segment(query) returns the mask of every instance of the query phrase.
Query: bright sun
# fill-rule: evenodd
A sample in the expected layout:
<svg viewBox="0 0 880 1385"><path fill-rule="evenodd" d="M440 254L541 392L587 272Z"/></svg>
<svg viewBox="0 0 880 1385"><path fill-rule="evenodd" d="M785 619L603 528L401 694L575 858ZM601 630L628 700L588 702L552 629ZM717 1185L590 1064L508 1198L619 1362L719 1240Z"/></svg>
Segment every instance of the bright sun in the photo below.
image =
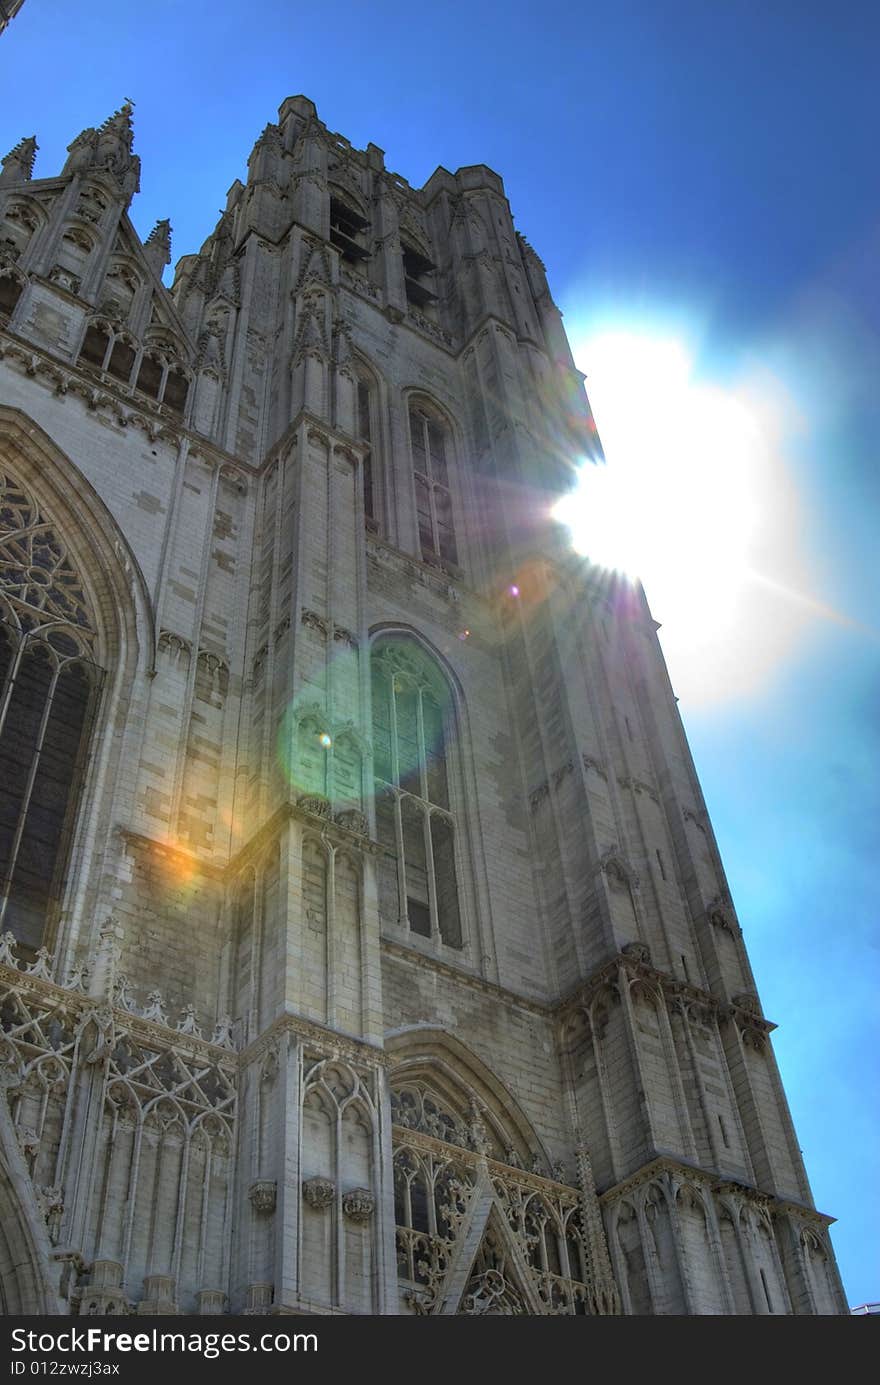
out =
<svg viewBox="0 0 880 1385"><path fill-rule="evenodd" d="M577 342L577 356L588 368L587 387L608 464L582 466L575 490L556 505L553 516L568 525L575 548L596 563L642 578L655 617L663 623L662 639L676 689L690 701L709 702L754 691L790 651L807 618L803 602L791 596L801 585L802 565L796 554L796 503L780 457L782 420L791 409L780 409L780 391L764 382L730 390L695 379L693 360L681 341L644 333L615 330Z"/></svg>

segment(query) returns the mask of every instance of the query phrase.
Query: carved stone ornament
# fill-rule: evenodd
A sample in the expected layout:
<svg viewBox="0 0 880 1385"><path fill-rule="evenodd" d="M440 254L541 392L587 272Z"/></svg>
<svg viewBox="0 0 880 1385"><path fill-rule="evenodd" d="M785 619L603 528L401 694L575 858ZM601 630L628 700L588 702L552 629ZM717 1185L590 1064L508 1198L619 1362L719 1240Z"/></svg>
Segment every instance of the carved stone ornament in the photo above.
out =
<svg viewBox="0 0 880 1385"><path fill-rule="evenodd" d="M346 1192L343 1197L342 1204L344 1215L355 1222L360 1223L366 1222L373 1214L375 1207L375 1199L370 1190L359 1187Z"/></svg>
<svg viewBox="0 0 880 1385"><path fill-rule="evenodd" d="M248 1192L248 1198L257 1214L271 1214L276 1208L276 1182L272 1180L256 1180L251 1185Z"/></svg>
<svg viewBox="0 0 880 1385"><path fill-rule="evenodd" d="M760 1004L756 995L745 992L733 996L733 1003L741 1009L759 1017L761 1013Z"/></svg>
<svg viewBox="0 0 880 1385"><path fill-rule="evenodd" d="M322 1210L331 1204L335 1195L335 1184L328 1179L319 1176L315 1176L303 1182L302 1193L309 1206L316 1210Z"/></svg>
<svg viewBox="0 0 880 1385"><path fill-rule="evenodd" d="M336 821L343 827L361 836L366 836L368 832L368 825L366 817L359 809L346 809L336 813Z"/></svg>
<svg viewBox="0 0 880 1385"><path fill-rule="evenodd" d="M625 944L622 948L622 953L626 956L639 963L649 965L651 960L650 951L647 945L640 941L632 941Z"/></svg>

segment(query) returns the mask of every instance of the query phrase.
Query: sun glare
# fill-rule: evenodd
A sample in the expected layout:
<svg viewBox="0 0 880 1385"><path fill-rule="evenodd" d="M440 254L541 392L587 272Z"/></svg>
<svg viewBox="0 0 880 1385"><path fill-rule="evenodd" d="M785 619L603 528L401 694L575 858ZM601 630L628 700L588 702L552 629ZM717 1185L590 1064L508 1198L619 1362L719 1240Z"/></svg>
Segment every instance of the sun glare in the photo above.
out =
<svg viewBox="0 0 880 1385"><path fill-rule="evenodd" d="M780 454L784 420L790 421L791 408L781 389L745 384L732 390L699 379L684 342L647 332L617 331L584 338L575 354L588 373L587 387L607 460L605 465L584 464L574 490L556 505L553 516L569 527L575 549L599 565L642 579L655 616L663 625L662 639L676 689L691 701L711 701L752 692L790 651L808 616L801 601L787 599L803 577L797 550L796 502Z"/></svg>

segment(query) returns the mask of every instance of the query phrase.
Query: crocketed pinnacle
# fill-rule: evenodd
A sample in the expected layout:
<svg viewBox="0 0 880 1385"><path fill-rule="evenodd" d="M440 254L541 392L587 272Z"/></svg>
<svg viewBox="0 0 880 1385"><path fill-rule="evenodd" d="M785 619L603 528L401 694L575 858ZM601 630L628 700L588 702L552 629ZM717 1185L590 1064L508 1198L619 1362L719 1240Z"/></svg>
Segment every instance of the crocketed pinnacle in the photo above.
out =
<svg viewBox="0 0 880 1385"><path fill-rule="evenodd" d="M158 220L145 241L145 251L159 273L171 261L171 240L172 228L168 218Z"/></svg>
<svg viewBox="0 0 880 1385"><path fill-rule="evenodd" d="M0 162L5 170L14 171L18 181L29 180L32 176L36 153L39 147L35 136L23 138Z"/></svg>

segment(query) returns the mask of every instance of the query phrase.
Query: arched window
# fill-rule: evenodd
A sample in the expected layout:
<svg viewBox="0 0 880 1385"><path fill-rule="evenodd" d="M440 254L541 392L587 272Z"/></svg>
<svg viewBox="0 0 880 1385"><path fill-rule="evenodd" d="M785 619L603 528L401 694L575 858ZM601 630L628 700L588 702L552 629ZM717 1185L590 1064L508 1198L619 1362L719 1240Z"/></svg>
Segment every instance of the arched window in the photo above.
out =
<svg viewBox="0 0 880 1385"><path fill-rule="evenodd" d="M23 290L25 281L24 277L10 267L0 269L0 317L11 316L17 304Z"/></svg>
<svg viewBox="0 0 880 1385"><path fill-rule="evenodd" d="M330 204L330 240L339 252L341 257L352 269L362 272L370 257L369 239L370 223L352 204L352 200L331 189Z"/></svg>
<svg viewBox="0 0 880 1385"><path fill-rule="evenodd" d="M126 334L119 333L115 337L108 361L104 368L109 373L125 384L129 383L136 357L137 351L136 342Z"/></svg>
<svg viewBox="0 0 880 1385"><path fill-rule="evenodd" d="M163 379L164 369L164 364L160 355L157 350L148 350L142 355L136 383L136 388L158 400Z"/></svg>
<svg viewBox="0 0 880 1385"><path fill-rule="evenodd" d="M79 352L79 360L113 376L124 384L130 386L134 374L136 391L148 396L182 418L186 407L190 382L186 367L166 350L162 344L152 343L140 351L133 337L104 318L96 318L87 327Z"/></svg>
<svg viewBox="0 0 880 1385"><path fill-rule="evenodd" d="M182 366L172 362L168 367L165 379L164 393L162 397L162 401L168 409L180 416L184 413L189 390L189 379Z"/></svg>
<svg viewBox="0 0 880 1385"><path fill-rule="evenodd" d="M455 753L455 715L450 689L433 660L412 640L389 639L375 645L371 662L375 788L378 835L386 854L380 866L380 908L413 932L460 949L462 936L455 849L455 827L450 794L451 760Z"/></svg>
<svg viewBox="0 0 880 1385"><path fill-rule="evenodd" d="M420 403L410 405L409 417L421 557L424 562L457 564L458 558L454 531L448 465L450 451L449 430L440 416Z"/></svg>
<svg viewBox="0 0 880 1385"><path fill-rule="evenodd" d="M78 794L89 731L102 674L94 662L94 627L85 592L68 550L26 490L9 474L0 470L0 929L10 929L25 947L36 950L61 896L73 807Z"/></svg>
<svg viewBox="0 0 880 1385"><path fill-rule="evenodd" d="M80 360L99 369L103 369L111 347L112 339L112 331L109 324L102 320L96 320L87 327L80 350Z"/></svg>

